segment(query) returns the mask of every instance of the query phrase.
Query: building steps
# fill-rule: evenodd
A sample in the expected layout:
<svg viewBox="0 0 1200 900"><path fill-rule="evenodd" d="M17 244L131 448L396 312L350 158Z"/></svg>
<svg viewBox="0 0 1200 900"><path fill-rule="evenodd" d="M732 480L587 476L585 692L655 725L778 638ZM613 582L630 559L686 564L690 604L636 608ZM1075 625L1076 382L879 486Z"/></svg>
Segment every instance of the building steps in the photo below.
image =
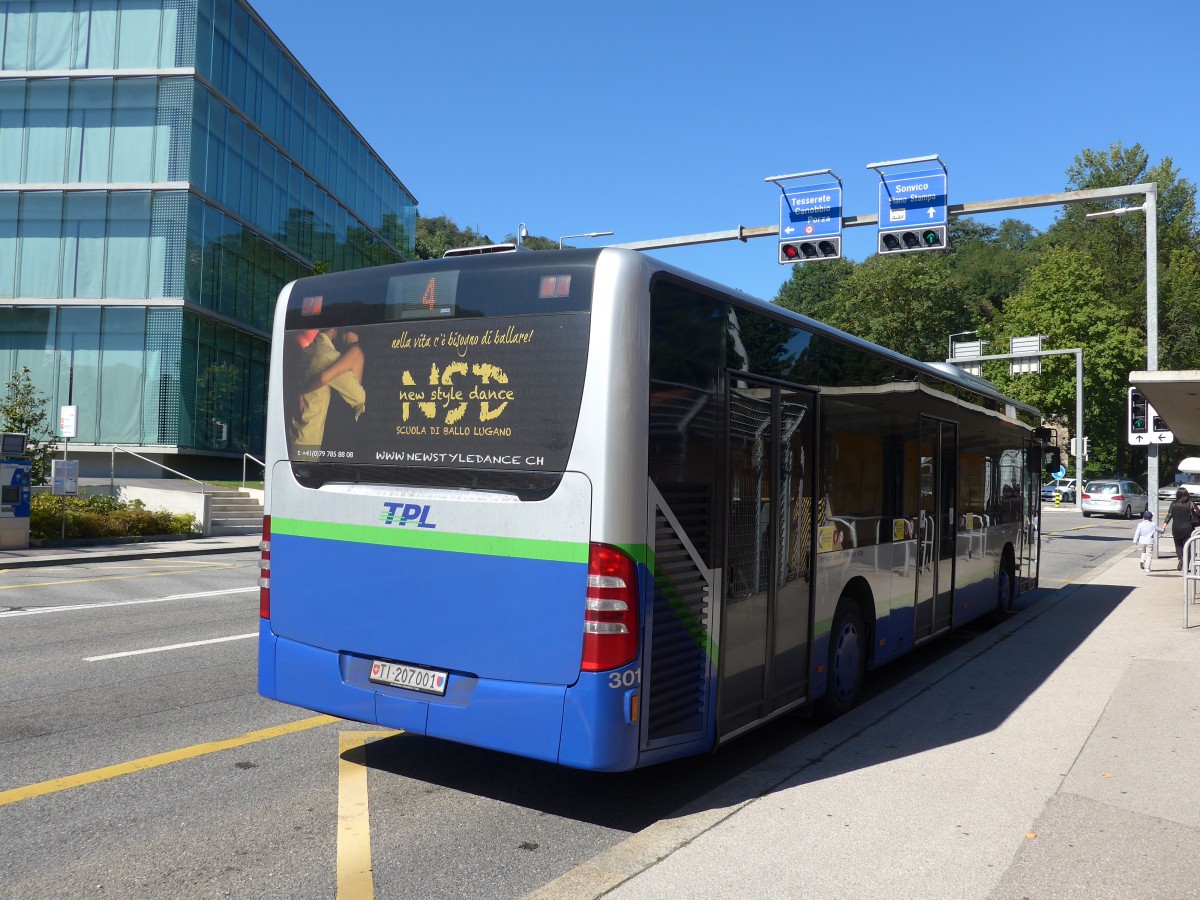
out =
<svg viewBox="0 0 1200 900"><path fill-rule="evenodd" d="M252 534L262 533L263 506L259 501L249 494L239 490L225 489L210 489L209 523L208 534L214 536Z"/></svg>

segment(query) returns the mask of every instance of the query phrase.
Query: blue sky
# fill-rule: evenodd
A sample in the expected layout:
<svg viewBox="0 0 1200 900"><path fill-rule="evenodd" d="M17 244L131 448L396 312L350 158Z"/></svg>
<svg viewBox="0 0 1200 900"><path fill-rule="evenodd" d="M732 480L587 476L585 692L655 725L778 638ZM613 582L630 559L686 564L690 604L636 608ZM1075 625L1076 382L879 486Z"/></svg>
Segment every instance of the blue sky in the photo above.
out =
<svg viewBox="0 0 1200 900"><path fill-rule="evenodd" d="M1065 191L1067 169L1082 149L1141 143L1154 163L1170 156L1184 178L1200 182L1200 73L1194 60L1200 37L1200 2L1180 0L1135 4L1110 0L898 5L851 0L835 3L681 0L498 3L469 0L251 0L254 7L420 202L422 216L446 215L499 241L525 223L530 233L550 237L611 229L614 237L568 242L586 246L778 224L779 189L763 182L767 176L830 168L843 180L846 215L876 213L878 177L866 163L937 153L948 167L951 205ZM791 271L777 263L774 237L659 251L654 256L770 300ZM874 251L875 229L863 226L845 231L845 255L860 260ZM1040 229L1052 223L1056 208L1019 214Z"/></svg>

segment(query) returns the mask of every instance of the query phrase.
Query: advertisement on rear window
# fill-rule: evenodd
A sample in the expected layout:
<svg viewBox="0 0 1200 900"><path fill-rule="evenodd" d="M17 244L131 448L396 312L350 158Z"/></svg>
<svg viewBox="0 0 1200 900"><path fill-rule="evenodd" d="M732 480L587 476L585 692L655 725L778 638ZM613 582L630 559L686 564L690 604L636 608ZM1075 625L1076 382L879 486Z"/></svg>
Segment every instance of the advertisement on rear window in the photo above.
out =
<svg viewBox="0 0 1200 900"><path fill-rule="evenodd" d="M562 471L566 464L578 417L587 350L589 316L585 314L442 320L416 318L368 326L289 330L284 351L285 410L289 456L295 461L347 464Z"/></svg>

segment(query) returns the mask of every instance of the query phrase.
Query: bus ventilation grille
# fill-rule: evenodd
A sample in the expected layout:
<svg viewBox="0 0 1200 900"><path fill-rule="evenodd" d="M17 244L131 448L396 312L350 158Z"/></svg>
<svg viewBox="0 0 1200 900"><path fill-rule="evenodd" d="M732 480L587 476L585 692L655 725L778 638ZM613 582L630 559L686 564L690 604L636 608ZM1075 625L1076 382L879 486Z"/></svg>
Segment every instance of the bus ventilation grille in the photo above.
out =
<svg viewBox="0 0 1200 900"><path fill-rule="evenodd" d="M650 742L701 735L704 729L705 683L709 637L709 587L704 573L695 563L683 543L661 511L656 511L655 580L649 678L647 682L647 737Z"/></svg>

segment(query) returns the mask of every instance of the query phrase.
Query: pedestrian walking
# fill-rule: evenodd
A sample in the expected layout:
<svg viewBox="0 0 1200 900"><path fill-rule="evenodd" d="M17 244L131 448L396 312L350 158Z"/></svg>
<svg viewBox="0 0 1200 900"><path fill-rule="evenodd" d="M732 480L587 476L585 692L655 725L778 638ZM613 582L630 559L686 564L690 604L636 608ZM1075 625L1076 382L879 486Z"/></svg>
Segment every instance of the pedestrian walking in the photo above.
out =
<svg viewBox="0 0 1200 900"><path fill-rule="evenodd" d="M1156 530L1153 524L1153 514L1147 509L1142 515L1142 519L1136 527L1133 537L1134 546L1141 546L1141 554L1140 567L1149 574L1150 570Z"/></svg>
<svg viewBox="0 0 1200 900"><path fill-rule="evenodd" d="M1177 489L1176 498L1170 505L1166 516L1160 529L1160 534L1165 532L1167 524L1171 525L1172 536L1175 544L1177 560L1177 570L1183 570L1183 546L1200 522L1200 509L1187 490L1182 486Z"/></svg>

